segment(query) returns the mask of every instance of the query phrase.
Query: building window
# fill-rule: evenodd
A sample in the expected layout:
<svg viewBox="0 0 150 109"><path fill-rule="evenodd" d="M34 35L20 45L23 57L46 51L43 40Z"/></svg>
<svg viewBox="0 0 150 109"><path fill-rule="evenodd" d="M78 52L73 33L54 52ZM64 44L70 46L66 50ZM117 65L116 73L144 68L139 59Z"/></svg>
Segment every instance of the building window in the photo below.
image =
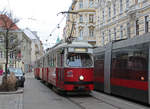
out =
<svg viewBox="0 0 150 109"><path fill-rule="evenodd" d="M3 58L3 53L4 52L0 51L0 58Z"/></svg>
<svg viewBox="0 0 150 109"><path fill-rule="evenodd" d="M94 19L94 15L92 14L90 14L89 17L89 22L92 23L93 23Z"/></svg>
<svg viewBox="0 0 150 109"><path fill-rule="evenodd" d="M102 13L103 17L103 23L105 19L105 13L103 9Z"/></svg>
<svg viewBox="0 0 150 109"><path fill-rule="evenodd" d="M120 29L120 39L124 38L123 37L123 26L121 24Z"/></svg>
<svg viewBox="0 0 150 109"><path fill-rule="evenodd" d="M127 37L130 38L130 23L127 23Z"/></svg>
<svg viewBox="0 0 150 109"><path fill-rule="evenodd" d="M116 14L116 4L113 4L113 13L115 17Z"/></svg>
<svg viewBox="0 0 150 109"><path fill-rule="evenodd" d="M83 32L82 28L79 32L81 38L82 36L83 38Z"/></svg>
<svg viewBox="0 0 150 109"><path fill-rule="evenodd" d="M13 37L10 37L10 41L9 39L10 43L13 43L14 39Z"/></svg>
<svg viewBox="0 0 150 109"><path fill-rule="evenodd" d="M120 0L120 13L122 13L123 9L123 4L122 0Z"/></svg>
<svg viewBox="0 0 150 109"><path fill-rule="evenodd" d="M110 8L109 6L108 11L109 18L111 18L111 6Z"/></svg>
<svg viewBox="0 0 150 109"><path fill-rule="evenodd" d="M149 29L149 25L148 16L145 16L145 33L150 32L148 31Z"/></svg>
<svg viewBox="0 0 150 109"><path fill-rule="evenodd" d="M116 28L114 28L114 40L116 40L116 34L117 36L116 32Z"/></svg>
<svg viewBox="0 0 150 109"><path fill-rule="evenodd" d="M11 51L9 54L10 59L12 59L14 57L14 53Z"/></svg>
<svg viewBox="0 0 150 109"><path fill-rule="evenodd" d="M139 35L139 20L136 20L136 35Z"/></svg>
<svg viewBox="0 0 150 109"><path fill-rule="evenodd" d="M80 23L84 22L83 21L83 15L80 15L79 20Z"/></svg>
<svg viewBox="0 0 150 109"><path fill-rule="evenodd" d="M94 29L93 28L89 28L89 35L90 37L94 37Z"/></svg>
<svg viewBox="0 0 150 109"><path fill-rule="evenodd" d="M102 33L102 45L104 45L104 35L105 35L103 31Z"/></svg>
<svg viewBox="0 0 150 109"><path fill-rule="evenodd" d="M3 43L3 38L4 37L0 36L0 43Z"/></svg>
<svg viewBox="0 0 150 109"><path fill-rule="evenodd" d="M93 8L93 4L94 4L93 0L89 0L89 7L92 8Z"/></svg>
<svg viewBox="0 0 150 109"><path fill-rule="evenodd" d="M83 0L80 0L79 3L79 8L83 8Z"/></svg>
<svg viewBox="0 0 150 109"><path fill-rule="evenodd" d="M126 8L129 8L129 0L126 0Z"/></svg>
<svg viewBox="0 0 150 109"><path fill-rule="evenodd" d="M110 43L111 41L111 30L109 30L109 32L108 39Z"/></svg>

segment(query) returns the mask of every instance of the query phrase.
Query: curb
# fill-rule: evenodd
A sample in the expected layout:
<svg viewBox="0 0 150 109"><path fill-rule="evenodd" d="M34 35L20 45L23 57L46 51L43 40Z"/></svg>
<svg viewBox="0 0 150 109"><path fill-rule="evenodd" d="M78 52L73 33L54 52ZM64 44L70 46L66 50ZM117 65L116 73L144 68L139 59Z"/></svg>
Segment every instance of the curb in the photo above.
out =
<svg viewBox="0 0 150 109"><path fill-rule="evenodd" d="M121 98L118 97L103 93L95 91L92 91L91 95L107 104L115 107L119 109L149 109L149 107L145 106L145 105L134 102L130 100L129 101L126 99L119 97Z"/></svg>
<svg viewBox="0 0 150 109"><path fill-rule="evenodd" d="M24 88L20 89L19 89L16 91L4 92L0 92L0 96L2 94L19 94L24 92Z"/></svg>

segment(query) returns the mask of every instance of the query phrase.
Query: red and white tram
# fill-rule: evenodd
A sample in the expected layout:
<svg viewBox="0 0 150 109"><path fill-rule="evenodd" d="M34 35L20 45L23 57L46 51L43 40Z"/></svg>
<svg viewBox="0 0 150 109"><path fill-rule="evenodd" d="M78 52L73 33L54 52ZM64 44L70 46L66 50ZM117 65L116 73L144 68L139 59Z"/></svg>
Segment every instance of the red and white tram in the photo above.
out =
<svg viewBox="0 0 150 109"><path fill-rule="evenodd" d="M93 82L93 50L92 45L89 44L85 42L73 42L69 44L67 43L65 43L59 44L51 48L45 55L35 62L35 66L34 73L36 78L39 78L44 81L48 83L54 87L60 90L65 91L85 91L89 92L94 89Z"/></svg>

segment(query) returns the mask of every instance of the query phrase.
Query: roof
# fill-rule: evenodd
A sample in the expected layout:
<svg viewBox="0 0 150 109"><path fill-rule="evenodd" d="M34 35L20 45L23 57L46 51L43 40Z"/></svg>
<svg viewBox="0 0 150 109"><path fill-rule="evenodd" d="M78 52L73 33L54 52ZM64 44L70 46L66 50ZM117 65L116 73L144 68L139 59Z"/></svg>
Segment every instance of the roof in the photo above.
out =
<svg viewBox="0 0 150 109"><path fill-rule="evenodd" d="M76 41L69 44L67 43L62 43L55 46L49 49L51 50L47 52L50 52L55 49L62 48L67 48L71 47L74 48L72 47L83 48L81 47L85 48L83 47L88 48L93 48L93 46L87 42Z"/></svg>
<svg viewBox="0 0 150 109"><path fill-rule="evenodd" d="M13 22L11 19L12 18L10 18L6 15L1 14L0 17L0 27L2 27L6 29L9 28L7 29L14 30L19 30L19 29L15 23L14 25ZM13 26L10 25L12 25L13 23Z"/></svg>
<svg viewBox="0 0 150 109"><path fill-rule="evenodd" d="M37 35L36 37L35 35L32 31L27 28L25 30L24 28L24 33L32 40L37 39Z"/></svg>

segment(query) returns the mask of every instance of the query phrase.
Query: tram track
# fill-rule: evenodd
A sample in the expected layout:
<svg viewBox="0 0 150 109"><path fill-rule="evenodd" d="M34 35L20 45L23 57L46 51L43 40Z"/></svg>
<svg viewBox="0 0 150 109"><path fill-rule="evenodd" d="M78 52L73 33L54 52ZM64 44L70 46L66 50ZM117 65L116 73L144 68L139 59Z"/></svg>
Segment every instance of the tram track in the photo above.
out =
<svg viewBox="0 0 150 109"><path fill-rule="evenodd" d="M123 109L119 107L105 101L101 99L95 97L91 95L87 96L81 96L77 95L79 96L73 96L69 97L71 96L67 97L69 96L65 97L71 102L76 105L81 109L101 109L102 108L103 109L104 105L106 109L107 106L108 108L109 109Z"/></svg>
<svg viewBox="0 0 150 109"><path fill-rule="evenodd" d="M117 109L122 109L122 108L112 104L101 99L95 97L91 95L93 98L101 101L105 103L106 104L110 105L116 108Z"/></svg>

